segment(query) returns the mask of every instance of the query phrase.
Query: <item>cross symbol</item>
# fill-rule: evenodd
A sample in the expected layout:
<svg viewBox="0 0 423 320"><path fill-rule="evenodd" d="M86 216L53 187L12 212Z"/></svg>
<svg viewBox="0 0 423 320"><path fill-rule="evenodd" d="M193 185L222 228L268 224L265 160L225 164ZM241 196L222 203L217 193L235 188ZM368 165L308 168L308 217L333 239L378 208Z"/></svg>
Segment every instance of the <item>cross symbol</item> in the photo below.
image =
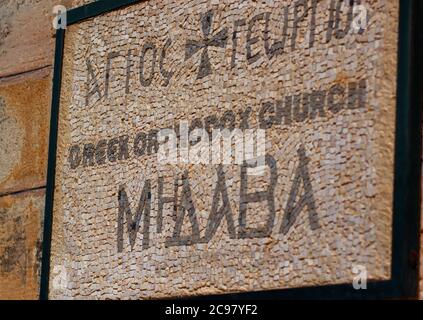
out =
<svg viewBox="0 0 423 320"><path fill-rule="evenodd" d="M227 44L228 36L228 32L227 28L224 28L215 35L210 36L213 17L213 12L214 11L210 10L203 15L201 19L201 26L203 35L203 39L199 41L197 40L187 40L185 50L185 62L189 59L195 54L201 50L203 50L202 52L200 65L197 77L197 79L201 79L211 74L212 73L210 59L208 53L208 47L216 47L225 48Z"/></svg>

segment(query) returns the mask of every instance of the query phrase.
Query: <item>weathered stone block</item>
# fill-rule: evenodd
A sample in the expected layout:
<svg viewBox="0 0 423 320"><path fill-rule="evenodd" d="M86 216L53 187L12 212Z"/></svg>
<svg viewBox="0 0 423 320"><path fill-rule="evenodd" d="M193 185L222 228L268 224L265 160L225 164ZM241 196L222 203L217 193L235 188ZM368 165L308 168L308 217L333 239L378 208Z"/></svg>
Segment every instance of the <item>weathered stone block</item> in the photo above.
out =
<svg viewBox="0 0 423 320"><path fill-rule="evenodd" d="M54 37L55 31L52 24L53 16L53 7L57 4L62 4L69 8L80 5L84 2L90 1L72 0L6 0L0 2L0 77L11 75L33 70L47 66L52 65L54 54Z"/></svg>
<svg viewBox="0 0 423 320"><path fill-rule="evenodd" d="M6 193L44 186L46 182L46 176L48 145L48 135L51 94L51 69L46 69L10 79L6 81L0 81L0 195Z"/></svg>
<svg viewBox="0 0 423 320"><path fill-rule="evenodd" d="M41 235L45 192L42 190L33 192L21 193L17 195L0 197L0 299L38 299L39 291L39 278L41 251Z"/></svg>

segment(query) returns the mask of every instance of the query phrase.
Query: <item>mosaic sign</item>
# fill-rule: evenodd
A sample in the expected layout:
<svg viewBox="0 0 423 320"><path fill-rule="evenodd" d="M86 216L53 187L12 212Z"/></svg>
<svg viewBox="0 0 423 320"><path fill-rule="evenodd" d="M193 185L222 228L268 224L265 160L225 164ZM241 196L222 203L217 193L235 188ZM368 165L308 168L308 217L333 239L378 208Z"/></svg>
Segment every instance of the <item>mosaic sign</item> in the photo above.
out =
<svg viewBox="0 0 423 320"><path fill-rule="evenodd" d="M50 285L50 298L144 299L209 295L342 284L351 284L351 290L361 283L391 279L391 248L399 1L386 0L362 1L318 0L239 1L151 0L133 4L68 26L64 44L54 197Z"/></svg>

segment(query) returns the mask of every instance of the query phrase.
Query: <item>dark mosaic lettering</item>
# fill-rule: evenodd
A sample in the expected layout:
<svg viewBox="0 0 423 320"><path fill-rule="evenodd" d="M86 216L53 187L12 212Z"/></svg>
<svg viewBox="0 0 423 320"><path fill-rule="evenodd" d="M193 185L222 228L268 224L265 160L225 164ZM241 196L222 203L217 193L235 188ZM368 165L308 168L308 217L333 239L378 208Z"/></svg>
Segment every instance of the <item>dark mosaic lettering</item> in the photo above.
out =
<svg viewBox="0 0 423 320"><path fill-rule="evenodd" d="M107 99L108 95L109 89L110 76L111 64L112 60L120 56L118 52L110 52L107 57L106 67L105 86L105 91L104 95Z"/></svg>
<svg viewBox="0 0 423 320"><path fill-rule="evenodd" d="M315 230L319 228L318 216L315 203L308 167L309 159L307 158L305 149L302 145L298 151L299 164L296 170L288 201L286 206L282 224L280 229L280 233L287 234L297 219L297 218L304 208L307 208L310 225L312 230ZM304 192L301 196L298 195L302 181Z"/></svg>
<svg viewBox="0 0 423 320"><path fill-rule="evenodd" d="M159 144L157 138L158 130L152 130L148 133L147 140L147 154L150 155L157 153L159 149Z"/></svg>
<svg viewBox="0 0 423 320"><path fill-rule="evenodd" d="M339 39L343 38L350 32L354 15L354 5L362 2L352 0L347 4L340 0L331 0L330 4L328 21L317 22L317 16L319 0L297 0L282 8L281 16L273 17L274 12L261 12L249 18L238 17L233 20L232 31L225 27L213 29L214 10L210 10L202 14L200 18L200 30L203 36L199 39L187 39L185 43L185 62L198 53L201 54L200 64L196 75L197 79L201 79L212 74L212 61L209 56L209 47L223 48L227 47L230 32L232 32L232 43L230 69L236 68L238 51L243 49L248 64L251 65L263 57L271 60L285 52L291 53L298 49L299 33L302 32L301 41L308 41L308 48L314 48L318 36L322 35L322 42L330 42L332 38ZM140 50L139 79L142 87L149 87L156 78L156 62L161 79L160 84L165 87L169 86L170 82L176 72L174 64L166 68L165 63L168 51L172 44L172 39L168 38L162 44L157 46L151 42L144 43ZM98 100L108 97L111 79L110 75L113 59L126 56L125 94L131 94L130 81L133 64L132 59L133 49L127 49L126 53L114 52L107 53L104 59L105 69L104 95L102 95L96 74L89 59L86 60L87 70L87 82L86 107L91 101L93 96L97 96ZM246 41L245 48L238 48L239 35L246 25ZM271 18L280 20L276 30L271 30ZM146 56L151 57L151 70L145 71ZM318 23L326 27L322 33L317 34ZM366 30L362 28L355 33L361 34ZM272 34L278 34L278 39L272 39ZM304 36L303 32L308 32L308 36ZM181 64L178 68L184 68ZM219 23L224 24L224 20Z"/></svg>
<svg viewBox="0 0 423 320"><path fill-rule="evenodd" d="M246 24L246 20L244 19L239 19L241 20L236 20L234 23L234 27L232 37L233 45L231 61L231 68L234 68L236 65L237 44L238 42L237 36L239 32L239 27L247 25Z"/></svg>
<svg viewBox="0 0 423 320"><path fill-rule="evenodd" d="M118 160L125 160L129 158L129 154L128 143L129 137L126 135L124 136L119 137L119 151Z"/></svg>
<svg viewBox="0 0 423 320"><path fill-rule="evenodd" d="M247 107L247 108L239 113L240 119L240 121L239 128L243 130L248 129L249 129L249 120L252 112L252 108L251 107Z"/></svg>
<svg viewBox="0 0 423 320"><path fill-rule="evenodd" d="M258 42L259 41L259 37L258 36L252 37L253 32L253 28L256 23L257 22L264 19L264 12L253 17L248 24L247 38L246 43L246 50L247 60L249 64L251 64L259 60L261 55L259 51L253 54L252 50L252 46Z"/></svg>
<svg viewBox="0 0 423 320"><path fill-rule="evenodd" d="M314 47L316 32L316 19L318 0L312 0L312 4L311 6L312 12L311 17L310 28L309 44L309 48L313 48Z"/></svg>
<svg viewBox="0 0 423 320"><path fill-rule="evenodd" d="M145 87L146 87L150 86L154 77L155 71L155 67L157 50L155 45L151 43L146 43L143 47L141 51L140 62L140 71L139 76L141 85ZM151 70L150 75L147 79L144 74L144 69L145 57L148 51L152 51L152 55Z"/></svg>
<svg viewBox="0 0 423 320"><path fill-rule="evenodd" d="M189 127L189 132L193 132L195 129L199 129L203 128L203 123L202 119L198 118L195 118L191 123ZM197 139L193 140L189 139L191 140L189 142L191 146L194 146L200 142L201 142L201 137L197 137Z"/></svg>
<svg viewBox="0 0 423 320"><path fill-rule="evenodd" d="M331 0L330 8L329 13L330 15L326 35L326 41L331 42L334 32L337 39L341 39L345 37L348 33L350 29L353 17L354 0L349 1L349 6L347 16L347 21L344 29L339 28L342 21L341 14L342 8L345 4L345 1Z"/></svg>
<svg viewBox="0 0 423 320"><path fill-rule="evenodd" d="M217 178L218 178L213 197L212 206L208 220L207 224L204 239L203 237L202 242L208 243L212 238L216 232L224 217L226 218L227 227L229 235L231 239L235 239L237 237L234 222L233 216L231 208L227 191L226 180L222 165L219 165L217 171ZM220 199L221 201L221 206L219 207Z"/></svg>
<svg viewBox="0 0 423 320"><path fill-rule="evenodd" d="M351 109L364 109L365 107L367 92L367 87L366 80L362 80L358 83L354 82L349 83L348 87L349 91L348 98L348 108Z"/></svg>
<svg viewBox="0 0 423 320"><path fill-rule="evenodd" d="M218 129L219 127L219 121L217 116L215 115L209 115L211 116L207 116L204 121L205 126L205 130L206 130L209 136L209 139L212 140L212 133L213 129Z"/></svg>
<svg viewBox="0 0 423 320"><path fill-rule="evenodd" d="M70 164L70 168L73 169L75 169L80 165L81 161L81 154L80 147L77 145L73 145L69 150L69 155L68 159Z"/></svg>
<svg viewBox="0 0 423 320"><path fill-rule="evenodd" d="M166 247L175 246L192 245L200 241L200 236L199 225L197 219L196 212L192 198L191 188L189 181L188 172L186 171L183 176L182 180L183 182L183 186L180 201L178 208L176 221L172 237L167 239L166 243ZM181 236L182 228L184 219L187 214L190 220L191 228L191 235L187 236Z"/></svg>
<svg viewBox="0 0 423 320"><path fill-rule="evenodd" d="M295 95L293 99L293 116L295 121L298 122L303 122L308 118L309 106L309 94L306 93L298 95Z"/></svg>
<svg viewBox="0 0 423 320"><path fill-rule="evenodd" d="M145 154L147 145L147 135L143 132L139 132L136 136L134 142L134 154L137 156L142 156Z"/></svg>
<svg viewBox="0 0 423 320"><path fill-rule="evenodd" d="M292 103L293 97L288 95L285 99L285 101L281 100L277 100L276 103L276 114L275 121L280 124L282 124L282 119L284 119L283 125L290 125L292 120Z"/></svg>
<svg viewBox="0 0 423 320"><path fill-rule="evenodd" d="M167 71L164 67L164 61L166 57L166 53L167 49L171 46L172 42L170 38L168 38L161 52L160 62L159 63L160 72L163 78L164 78L164 83L163 81L162 86L167 87L169 84L172 77L174 73L171 71Z"/></svg>
<svg viewBox="0 0 423 320"><path fill-rule="evenodd" d="M276 41L270 46L270 32L269 25L271 13L267 12L265 15L265 22L264 41L265 51L269 59L271 59L275 56L280 55L283 51L285 47L286 40L288 36L288 12L289 8L285 6L283 16L283 25L284 25L282 33L282 40Z"/></svg>
<svg viewBox="0 0 423 320"><path fill-rule="evenodd" d="M236 117L233 111L229 110L227 112L226 110L220 120L220 127L222 130L225 129L234 130L236 126Z"/></svg>
<svg viewBox="0 0 423 320"><path fill-rule="evenodd" d="M83 165L84 167L93 166L95 165L95 146L92 144L87 144L84 146L83 153Z"/></svg>
<svg viewBox="0 0 423 320"><path fill-rule="evenodd" d="M267 155L265 160L266 164L270 170L270 178L267 190L265 191L259 191L252 193L248 193L248 178L247 169L256 167L245 162L241 169L241 184L240 191L239 214L239 224L238 237L242 239L249 238L260 238L269 236L271 234L274 223L276 213L275 208L274 190L278 178L276 160L271 156ZM263 202L266 201L268 209L268 217L266 225L261 228L249 228L247 225L247 216L248 204L251 203Z"/></svg>
<svg viewBox="0 0 423 320"><path fill-rule="evenodd" d="M328 93L328 107L331 112L335 114L339 112L343 107L345 104L344 96L345 94L345 89L341 84L337 84L333 86L332 87Z"/></svg>
<svg viewBox="0 0 423 320"><path fill-rule="evenodd" d="M357 82L351 82L344 85L339 83L333 85L328 90L324 89L313 90L308 92L300 92L294 95L288 95L279 99L262 101L256 115L261 129L268 129L277 126L290 126L293 122L300 123L326 117L331 113L336 114L344 110L365 109L367 98L367 82L365 78ZM158 131L165 128L151 129L148 133L138 132L134 138L127 135L111 138L107 143L107 159L113 163L119 161L130 159L132 154L137 157L156 154L159 150L159 144L157 138ZM232 132L236 127L243 130L250 128L249 122L253 113L253 108L249 106L244 109L235 111L227 110L220 116L216 114L207 115L203 118L195 118L188 125L188 135L196 129L205 128L211 141L213 137L212 129L227 129ZM104 155L105 141L97 141L94 148L90 143L86 145L80 145L78 149L83 150L82 160L79 159L77 151L78 146L73 146L74 149L68 151L69 164L71 169L77 169L80 161L86 166L100 165L105 163ZM192 147L201 141L201 137L197 137L196 140L190 141L189 137L181 137L179 124L175 122L173 126L178 142L178 148L183 141L188 141ZM129 144L129 139L133 139L133 143Z"/></svg>
<svg viewBox="0 0 423 320"><path fill-rule="evenodd" d="M344 3L342 1L338 1L336 8L336 19L335 23L336 37L337 39L341 39L345 37L348 33L351 27L352 20L353 18L353 14L354 0L352 0L348 1L348 5L349 4L347 16L347 21L344 28L342 30L340 26L341 22L341 8Z"/></svg>
<svg viewBox="0 0 423 320"><path fill-rule="evenodd" d="M260 129L270 129L275 122L276 124L275 113L275 108L273 103L271 102L266 102L264 103L263 103L259 113Z"/></svg>
<svg viewBox="0 0 423 320"><path fill-rule="evenodd" d="M325 111L324 109L326 96L326 92L324 91L315 91L311 93L310 98L310 103L309 107L310 111L310 118L314 120L317 116L324 117L325 117Z"/></svg>
<svg viewBox="0 0 423 320"><path fill-rule="evenodd" d="M87 72L88 72L86 88L87 88L86 101L86 106L90 105L89 104L89 99L96 94L98 95L98 99L102 99L102 96L98 82L94 71L90 61L89 59L86 59Z"/></svg>
<svg viewBox="0 0 423 320"><path fill-rule="evenodd" d="M108 160L113 163L114 161L115 163L118 159L118 154L119 138L114 138L110 140L109 139L107 152L108 158Z"/></svg>
<svg viewBox="0 0 423 320"><path fill-rule="evenodd" d="M163 177L159 177L158 182L158 207L157 228L157 232L161 234L163 227L163 214L164 204L168 203L172 203L173 205L173 218L176 222L177 213L178 193L178 179L176 178L174 182L174 196L172 197L164 197L163 194L164 183L164 179Z"/></svg>
<svg viewBox="0 0 423 320"><path fill-rule="evenodd" d="M107 140L100 140L97 144L95 153L97 166L98 165L102 165L106 163L107 153Z"/></svg>
<svg viewBox="0 0 423 320"><path fill-rule="evenodd" d="M150 181L146 180L135 214L134 218L133 218L127 194L124 186L119 187L118 199L119 205L117 235L117 242L118 252L123 252L124 220L126 220L126 230L129 236L129 242L132 250L133 250L138 232L140 228L142 215L144 215L143 226L143 248L146 249L149 247L149 233L150 219L151 197L151 192Z"/></svg>
<svg viewBox="0 0 423 320"><path fill-rule="evenodd" d="M296 48L296 43L298 35L298 31L300 23L304 20L307 16L308 7L307 0L299 0L295 3L294 8L294 15L293 28L293 32L291 40L291 49L293 52Z"/></svg>

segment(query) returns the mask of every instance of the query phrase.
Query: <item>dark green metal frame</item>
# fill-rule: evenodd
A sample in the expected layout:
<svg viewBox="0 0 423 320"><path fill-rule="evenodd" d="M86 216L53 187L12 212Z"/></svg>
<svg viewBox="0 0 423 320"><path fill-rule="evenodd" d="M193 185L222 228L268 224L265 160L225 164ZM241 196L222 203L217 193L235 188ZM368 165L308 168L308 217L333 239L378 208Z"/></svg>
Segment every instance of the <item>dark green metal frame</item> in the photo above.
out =
<svg viewBox="0 0 423 320"><path fill-rule="evenodd" d="M400 18L398 51L397 112L393 219L392 262L392 279L388 281L368 282L368 290L354 290L350 284L255 292L199 297L192 299L335 299L366 299L412 297L417 295L418 285L419 237L420 226L422 133L421 129L423 98L423 0L400 0ZM45 212L40 294L40 299L48 299L54 194L60 96L63 53L65 30L59 29L56 34L56 46L53 84L47 190ZM139 2L135 0L101 0L69 11L67 16L68 26L93 17Z"/></svg>

